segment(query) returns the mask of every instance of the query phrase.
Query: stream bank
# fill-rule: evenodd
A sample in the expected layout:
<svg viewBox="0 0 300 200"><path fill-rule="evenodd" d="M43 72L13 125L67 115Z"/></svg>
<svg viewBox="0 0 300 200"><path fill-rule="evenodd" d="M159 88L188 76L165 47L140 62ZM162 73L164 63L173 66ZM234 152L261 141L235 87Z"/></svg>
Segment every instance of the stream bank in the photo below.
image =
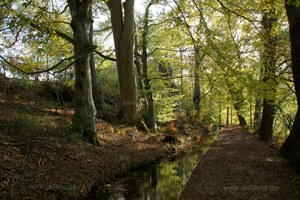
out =
<svg viewBox="0 0 300 200"><path fill-rule="evenodd" d="M194 115L182 116L175 123L171 123L157 132L151 135L145 131L138 130L134 127L128 125L123 121L112 115L112 122L108 123L102 120L96 120L97 135L103 147L96 147L87 142L81 135L74 132L71 128L74 109L69 107L58 106L53 102L47 100L17 84L13 94L0 93L0 199L52 199L81 199L92 190L106 185L117 177L123 176L129 171L149 165L168 154L172 145L167 146L162 141L165 135L174 136L182 141L186 138L201 140L200 129L203 122ZM16 95L23 96L16 99ZM194 119L200 122L193 121Z"/></svg>
<svg viewBox="0 0 300 200"><path fill-rule="evenodd" d="M183 152L179 154L174 160L170 161L170 159L164 159L159 163L151 165L141 170L132 172L126 175L126 177L120 178L108 184L104 187L89 194L85 199L117 200L129 199L140 200L152 199L159 200L159 199L170 200L176 199L180 193L181 189L185 184L197 163L218 133L216 130L214 133L208 134L206 138L203 138L201 142L194 141L191 146Z"/></svg>

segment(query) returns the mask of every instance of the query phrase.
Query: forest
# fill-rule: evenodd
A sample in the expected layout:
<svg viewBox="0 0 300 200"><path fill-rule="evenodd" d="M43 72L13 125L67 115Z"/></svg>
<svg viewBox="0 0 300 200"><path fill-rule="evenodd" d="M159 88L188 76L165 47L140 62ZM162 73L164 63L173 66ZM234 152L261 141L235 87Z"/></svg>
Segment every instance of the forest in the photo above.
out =
<svg viewBox="0 0 300 200"><path fill-rule="evenodd" d="M125 0L32 0L20 1L5 0L0 2L0 114L0 137L1 155L6 153L7 159L18 151L23 152L23 157L18 162L25 174L14 170L1 176L3 179L9 177L20 183L31 173L30 164L24 162L32 158L40 169L44 159L36 157L30 152L44 146L44 152L50 152L66 162L72 160L72 153L67 154L65 150L86 154L94 148L97 154L101 154L109 137L117 137L105 134L117 134L121 137L131 136L131 140L124 143L116 139L111 142L118 146L128 147L141 130L148 139L156 138L156 143L178 140L180 130L185 135L209 132L219 126L228 125L240 125L269 145L274 146L291 162L300 164L300 112L298 107L300 95L300 2L296 0L249 0L245 1L229 0L145 0L141 1ZM129 169L130 156L118 155L118 162L123 162ZM3 181L1 187L11 191L15 186ZM148 150L141 154L140 160L151 152L152 142ZM163 155L163 149L157 148L154 155ZM75 150L71 147L73 143L84 149ZM53 137L57 137L53 143L48 143ZM200 136L195 136L195 140L200 140Z"/></svg>

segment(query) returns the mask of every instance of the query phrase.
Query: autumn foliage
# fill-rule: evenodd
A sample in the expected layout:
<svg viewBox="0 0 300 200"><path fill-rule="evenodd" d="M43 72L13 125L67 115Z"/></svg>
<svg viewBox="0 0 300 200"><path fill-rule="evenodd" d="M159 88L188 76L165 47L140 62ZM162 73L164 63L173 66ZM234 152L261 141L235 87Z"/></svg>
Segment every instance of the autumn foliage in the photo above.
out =
<svg viewBox="0 0 300 200"><path fill-rule="evenodd" d="M173 120L172 122L170 122L167 128L168 133L169 132L173 132L173 133L177 131L177 128L174 127L175 123Z"/></svg>

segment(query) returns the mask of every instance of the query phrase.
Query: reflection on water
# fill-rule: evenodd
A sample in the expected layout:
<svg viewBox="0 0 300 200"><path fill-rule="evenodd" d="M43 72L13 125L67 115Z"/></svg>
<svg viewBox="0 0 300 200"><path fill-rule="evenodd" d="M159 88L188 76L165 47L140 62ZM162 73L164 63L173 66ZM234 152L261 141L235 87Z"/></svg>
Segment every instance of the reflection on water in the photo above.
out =
<svg viewBox="0 0 300 200"><path fill-rule="evenodd" d="M196 165L199 160L211 143L217 134L217 130L216 132L205 139L204 138L200 145L195 146L195 144L191 150L184 154L181 154L176 160L171 162L165 161L161 163L151 167L145 171L136 174L132 176L127 177L123 179L123 184L120 190L115 192L107 198L104 194L100 194L96 195L95 199L122 200L173 200L177 198L183 186L184 186Z"/></svg>

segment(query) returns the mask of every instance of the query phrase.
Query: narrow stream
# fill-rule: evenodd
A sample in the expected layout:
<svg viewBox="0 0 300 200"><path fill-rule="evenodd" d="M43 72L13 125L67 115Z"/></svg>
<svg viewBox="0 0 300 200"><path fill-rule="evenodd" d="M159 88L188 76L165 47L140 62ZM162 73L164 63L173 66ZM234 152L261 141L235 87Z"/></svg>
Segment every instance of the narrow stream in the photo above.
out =
<svg viewBox="0 0 300 200"><path fill-rule="evenodd" d="M120 179L116 183L109 187L108 192L95 192L92 199L109 200L173 200L177 198L192 172L199 160L213 141L219 130L205 138L200 144L194 145L185 153L179 155L175 161L170 161L164 160L160 163L149 167L149 168L132 173L129 173L127 177Z"/></svg>

